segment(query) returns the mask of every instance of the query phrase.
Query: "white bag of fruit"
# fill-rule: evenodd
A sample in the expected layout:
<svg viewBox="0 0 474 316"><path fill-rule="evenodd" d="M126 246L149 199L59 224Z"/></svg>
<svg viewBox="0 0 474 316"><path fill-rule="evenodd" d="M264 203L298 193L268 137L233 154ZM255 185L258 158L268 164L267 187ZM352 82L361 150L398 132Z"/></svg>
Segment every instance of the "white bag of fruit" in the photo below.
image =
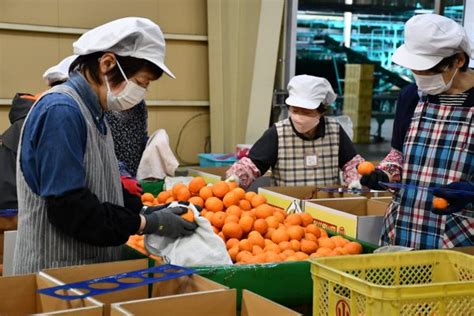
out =
<svg viewBox="0 0 474 316"><path fill-rule="evenodd" d="M193 204L185 205L178 202L172 202L168 207L176 207L181 206L191 209L194 214L194 220L198 226L192 235L175 239L152 234L145 236L145 247L151 254L161 256L168 263L187 267L194 266L232 264L232 261L227 251L224 241L217 235L214 232L209 221L205 218L200 216L198 211Z"/></svg>

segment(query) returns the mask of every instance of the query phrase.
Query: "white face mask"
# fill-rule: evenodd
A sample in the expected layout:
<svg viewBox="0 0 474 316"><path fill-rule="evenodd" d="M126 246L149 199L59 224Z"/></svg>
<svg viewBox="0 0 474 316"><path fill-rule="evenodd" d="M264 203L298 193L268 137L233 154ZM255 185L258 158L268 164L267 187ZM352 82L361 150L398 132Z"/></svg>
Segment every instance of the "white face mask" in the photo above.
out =
<svg viewBox="0 0 474 316"><path fill-rule="evenodd" d="M456 74L457 74L458 68L457 68L449 82L446 84L441 73L433 75L419 75L413 74L419 90L420 90L425 94L432 95L436 95L444 92L450 89L452 85L453 80Z"/></svg>
<svg viewBox="0 0 474 316"><path fill-rule="evenodd" d="M320 116L312 117L306 115L296 114L290 112L290 116L292 121L295 128L298 132L303 134L308 132L319 124L320 120Z"/></svg>
<svg viewBox="0 0 474 316"><path fill-rule="evenodd" d="M111 90L109 84L107 76L104 75L107 88L107 109L110 111L124 111L129 109L133 107L137 104L144 100L147 90L147 89L140 86L134 82L128 80L119 63L117 59L117 65L121 73L127 82L125 87L118 95L114 95Z"/></svg>

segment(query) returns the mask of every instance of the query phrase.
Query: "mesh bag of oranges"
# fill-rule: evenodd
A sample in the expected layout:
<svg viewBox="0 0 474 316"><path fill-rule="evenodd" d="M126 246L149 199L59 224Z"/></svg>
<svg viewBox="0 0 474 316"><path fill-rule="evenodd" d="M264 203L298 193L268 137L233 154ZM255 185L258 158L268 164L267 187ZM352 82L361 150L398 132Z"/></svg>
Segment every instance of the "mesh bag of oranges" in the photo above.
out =
<svg viewBox="0 0 474 316"><path fill-rule="evenodd" d="M232 264L231 259L226 249L226 245L220 237L214 233L210 223L203 217L199 216L197 208L192 204L187 205L179 202L171 202L170 207L183 207L188 208L188 213L183 215L186 220L194 220L198 226L193 235L175 239L164 237L154 234L146 235L144 243L148 252L154 255L161 256L166 262L177 265L186 266L211 265Z"/></svg>

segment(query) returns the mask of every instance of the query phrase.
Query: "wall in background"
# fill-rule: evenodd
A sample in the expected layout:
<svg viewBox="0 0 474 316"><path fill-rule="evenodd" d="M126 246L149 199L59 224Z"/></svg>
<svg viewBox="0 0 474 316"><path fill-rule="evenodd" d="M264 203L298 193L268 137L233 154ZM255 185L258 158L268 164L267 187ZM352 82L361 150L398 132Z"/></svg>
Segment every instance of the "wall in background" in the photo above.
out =
<svg viewBox="0 0 474 316"><path fill-rule="evenodd" d="M252 130L264 131L268 126L278 43L284 0L133 0L74 0L44 0L40 1L18 0L0 0L0 133L9 126L8 114L12 97L18 92L39 93L47 88L41 77L44 71L72 53L72 43L84 32L93 27L121 17L130 16L140 16L149 18L159 24L165 34L167 45L166 63L176 76L176 81L164 76L150 86L146 101L149 107L149 134L160 127L166 129L170 137L171 145L182 163L198 163L197 154L210 148L214 152L233 152L235 144L245 142L248 133L249 107L252 98L260 105L256 114L260 119L252 125ZM262 68L262 54L265 50L270 57ZM210 72L220 74L211 78ZM263 78L267 82L257 82ZM260 65L256 74L256 65Z"/></svg>

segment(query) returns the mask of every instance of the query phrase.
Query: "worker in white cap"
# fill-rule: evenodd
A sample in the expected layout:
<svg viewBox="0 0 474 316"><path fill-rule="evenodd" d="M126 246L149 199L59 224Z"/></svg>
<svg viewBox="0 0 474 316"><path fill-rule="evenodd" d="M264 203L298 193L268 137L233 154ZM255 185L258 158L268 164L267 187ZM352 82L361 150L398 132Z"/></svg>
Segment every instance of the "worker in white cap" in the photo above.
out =
<svg viewBox="0 0 474 316"><path fill-rule="evenodd" d="M355 168L358 164L364 160L356 151L351 140L337 121L324 115L328 106L336 100L336 96L329 82L324 78L306 75L299 75L292 78L288 85L289 96L286 100L289 113L289 118L279 121L269 128L251 148L248 155L232 165L226 174L228 181L235 180L245 188L271 168L273 185L280 186L300 186L304 185L317 186L326 186L340 184L340 171L342 170L345 184L354 186L354 182L358 183L359 177Z"/></svg>
<svg viewBox="0 0 474 316"><path fill-rule="evenodd" d="M445 248L474 245L474 212L472 206L474 199L474 130L473 126L474 104L474 72L468 68L469 59L474 57L472 46L464 28L453 20L434 14L425 14L412 17L405 24L405 43L396 50L392 58L394 62L412 71L416 83L402 90L397 105L392 138L392 150L371 175L362 177L361 183L375 189L382 188L378 182L401 182L401 188L387 210L381 242L386 245L394 244L418 249L433 248ZM445 198L447 206L435 201L435 197Z"/></svg>
<svg viewBox="0 0 474 316"><path fill-rule="evenodd" d="M132 206L124 207L124 195L110 130L104 118L104 111L123 111L131 108L144 99L150 83L160 78L163 72L169 76L174 77L165 64L165 41L159 26L146 18L121 18L84 33L73 45L74 54L78 55L69 68L69 80L48 90L33 106L24 124L19 149L19 166L17 175L19 220L17 241L14 253L13 272L19 274L37 272L45 268L95 263L118 259L120 246L126 242L130 235L155 233L172 238L193 234L196 225L179 216L188 210L180 208L165 208L156 213L148 209L146 215L141 214L142 205L138 197Z"/></svg>
<svg viewBox="0 0 474 316"><path fill-rule="evenodd" d="M43 91L35 95L24 93L17 93L12 100L9 116L11 125L4 133L0 135L0 168L2 171L2 176L0 179L0 192L3 192L0 196L0 210L16 210L18 204L16 182L16 163L18 144L23 124L30 109L36 100L40 97ZM42 76L50 87L54 85L59 84L67 80L67 69L72 61L63 62L48 69Z"/></svg>
<svg viewBox="0 0 474 316"><path fill-rule="evenodd" d="M71 55L61 60L58 64L51 67L46 70L43 74L43 78L46 82L49 87L53 87L54 86L62 83L68 80L69 76L69 70L70 66L74 60L79 56L77 55Z"/></svg>
<svg viewBox="0 0 474 316"><path fill-rule="evenodd" d="M110 128L114 142L115 153L118 160L122 183L127 190L133 194L142 194L141 188L135 179L140 161L146 145L147 137L147 123L148 113L146 103L142 100L130 109L121 111L105 111L105 116ZM50 87L65 82L69 77L69 69L72 63L79 55L72 55L65 58L55 65L47 69L43 74L43 78Z"/></svg>

